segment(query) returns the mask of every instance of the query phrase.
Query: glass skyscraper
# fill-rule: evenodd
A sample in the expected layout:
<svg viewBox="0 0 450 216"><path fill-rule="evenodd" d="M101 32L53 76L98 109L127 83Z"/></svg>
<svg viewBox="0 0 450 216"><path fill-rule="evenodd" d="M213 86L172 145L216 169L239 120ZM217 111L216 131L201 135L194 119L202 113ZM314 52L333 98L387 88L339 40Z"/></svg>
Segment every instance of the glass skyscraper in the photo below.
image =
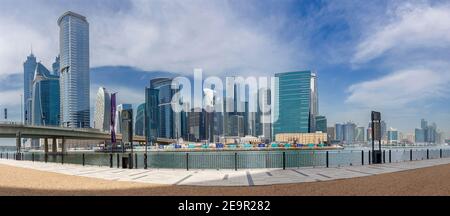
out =
<svg viewBox="0 0 450 216"><path fill-rule="evenodd" d="M275 105L274 114L275 118L278 117L273 126L273 138L276 134L283 133L308 133L315 132L315 117L318 112L317 87L316 82L316 74L311 71L299 71L295 72L278 73L274 76L278 78L276 81L274 95L275 93Z"/></svg>
<svg viewBox="0 0 450 216"><path fill-rule="evenodd" d="M132 105L130 104L119 104L116 109L115 121L116 123L116 133L123 133L122 121L123 119L122 115L122 111L127 110L132 112Z"/></svg>
<svg viewBox="0 0 450 216"><path fill-rule="evenodd" d="M145 103L141 104L140 104L137 109L135 124L135 135L140 136L144 136L144 131L145 113Z"/></svg>
<svg viewBox="0 0 450 216"><path fill-rule="evenodd" d="M327 120L325 116L316 116L316 120L315 118L316 124L315 131L320 131L324 133L327 133Z"/></svg>
<svg viewBox="0 0 450 216"><path fill-rule="evenodd" d="M36 61L36 57L35 57L32 52L27 58L23 65L24 69L24 92L23 96L24 104L24 123L27 124L32 124L32 114L31 110L32 104L32 89L35 72L36 67L37 63Z"/></svg>
<svg viewBox="0 0 450 216"><path fill-rule="evenodd" d="M85 17L69 11L63 14L58 20L58 24L60 28L60 71L61 123L64 127L81 128L85 128L90 127L90 111L89 90L90 86L89 69L89 25Z"/></svg>
<svg viewBox="0 0 450 216"><path fill-rule="evenodd" d="M168 78L159 78L151 80L150 84L150 88L146 88L146 100L148 111L147 117L149 128L148 134L148 138L167 138L171 139L178 138L183 136L182 131L181 123L182 123L181 113L177 113L172 110L172 98L176 91L177 90L172 89L172 79Z"/></svg>
<svg viewBox="0 0 450 216"><path fill-rule="evenodd" d="M49 70L39 62L36 67L35 72L33 83L32 94L32 124L39 126L59 126L60 106L60 95L59 77L51 74Z"/></svg>
<svg viewBox="0 0 450 216"><path fill-rule="evenodd" d="M94 128L98 129L102 131L110 131L111 119L111 99L110 95L105 88L101 87L100 87L97 93L97 94L94 117Z"/></svg>

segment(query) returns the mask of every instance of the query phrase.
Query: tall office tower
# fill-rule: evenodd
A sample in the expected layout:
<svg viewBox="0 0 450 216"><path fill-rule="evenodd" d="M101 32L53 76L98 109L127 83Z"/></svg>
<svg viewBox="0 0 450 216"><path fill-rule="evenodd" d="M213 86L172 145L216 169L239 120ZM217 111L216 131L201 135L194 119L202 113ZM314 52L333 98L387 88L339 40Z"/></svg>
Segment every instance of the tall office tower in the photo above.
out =
<svg viewBox="0 0 450 216"><path fill-rule="evenodd" d="M415 131L415 143L417 144L421 144L426 142L426 138L425 136L426 134L424 129L420 129L416 128Z"/></svg>
<svg viewBox="0 0 450 216"><path fill-rule="evenodd" d="M60 76L60 57L59 55L55 58L55 62L52 65L53 75Z"/></svg>
<svg viewBox="0 0 450 216"><path fill-rule="evenodd" d="M316 130L316 116L319 115L318 93L317 81L317 77L316 73L311 72L310 87L310 112L310 132L315 132Z"/></svg>
<svg viewBox="0 0 450 216"><path fill-rule="evenodd" d="M215 115L215 101L216 95L215 91L211 89L207 88L203 89L203 105L206 110L204 110L204 127L205 133L204 131L205 140L209 140L211 142L215 141L214 140L214 135L216 134L214 130L215 126L214 124L215 120L214 121Z"/></svg>
<svg viewBox="0 0 450 216"><path fill-rule="evenodd" d="M200 108L192 108L188 115L188 125L189 131L188 140L191 141L198 142L202 141L207 140L207 134L208 130L206 124L206 116L207 112L204 109Z"/></svg>
<svg viewBox="0 0 450 216"><path fill-rule="evenodd" d="M308 71L299 71L297 72L278 73L274 76L278 78L275 85L275 103L274 116L278 117L277 121L274 122L273 127L273 136L280 133L310 133L315 131L315 117L318 111L317 96L316 77L315 73Z"/></svg>
<svg viewBox="0 0 450 216"><path fill-rule="evenodd" d="M339 123L336 123L335 126L335 140L342 142L343 141L344 133L343 129L343 125Z"/></svg>
<svg viewBox="0 0 450 216"><path fill-rule="evenodd" d="M181 112L177 113L172 110L172 98L177 91L172 89L172 79L168 78L158 78L150 81L150 88L147 88L146 93L146 100L148 111L147 119L149 122L149 138L158 138L156 137L173 139L176 138L181 137Z"/></svg>
<svg viewBox="0 0 450 216"><path fill-rule="evenodd" d="M64 127L79 128L86 128L90 127L90 110L89 91L90 87L89 66L89 25L85 17L69 11L63 14L58 20L58 24L60 28L60 80L61 102L61 123Z"/></svg>
<svg viewBox="0 0 450 216"><path fill-rule="evenodd" d="M325 116L316 116L315 119L316 125L315 130L316 132L321 131L319 132L327 133L327 120Z"/></svg>
<svg viewBox="0 0 450 216"><path fill-rule="evenodd" d="M381 121L381 126L380 124L381 132L381 136L382 140L387 140L387 127L385 121Z"/></svg>
<svg viewBox="0 0 450 216"><path fill-rule="evenodd" d="M246 124L247 124L244 120L245 112L245 98L241 97L246 94L242 93L245 92L245 88L242 88L242 86L229 82L231 83L227 83L227 91L232 90L233 98L226 96L224 102L224 132L225 136L237 136L241 137L245 135Z"/></svg>
<svg viewBox="0 0 450 216"><path fill-rule="evenodd" d="M144 136L144 130L145 112L145 103L143 103L138 106L136 114L135 125L134 130L135 128L134 134L137 136Z"/></svg>
<svg viewBox="0 0 450 216"><path fill-rule="evenodd" d="M428 127L428 123L425 119L421 119L421 129L426 129Z"/></svg>
<svg viewBox="0 0 450 216"><path fill-rule="evenodd" d="M271 92L273 92L268 88L262 88L264 89L259 89L258 94L258 105L257 122L258 132L261 136L266 143L272 141L272 117L271 113L272 113L271 107L272 101L272 96Z"/></svg>
<svg viewBox="0 0 450 216"><path fill-rule="evenodd" d="M356 124L352 123L353 122L349 122L343 125L343 143L346 144L354 144L356 136L355 138L355 136Z"/></svg>
<svg viewBox="0 0 450 216"><path fill-rule="evenodd" d="M36 67L35 72L33 83L32 94L32 110L31 108L32 117L31 117L33 125L44 126L59 126L60 106L60 95L59 77L51 74L49 70L39 62Z"/></svg>
<svg viewBox="0 0 450 216"><path fill-rule="evenodd" d="M387 134L388 144L397 144L399 141L399 134L398 130L391 128L387 131Z"/></svg>
<svg viewBox="0 0 450 216"><path fill-rule="evenodd" d="M365 128L363 127L357 127L355 131L355 141L360 144L365 142Z"/></svg>
<svg viewBox="0 0 450 216"><path fill-rule="evenodd" d="M160 119L158 102L159 100L159 90L151 87L147 87L145 91L145 99L146 107L145 114L146 118L144 123L145 125L145 134L147 142L151 144L149 145L154 145L156 139L159 135L159 119Z"/></svg>
<svg viewBox="0 0 450 216"><path fill-rule="evenodd" d="M438 126L434 123L432 123L432 124L428 126L427 131L427 142L430 143L436 143L437 127Z"/></svg>
<svg viewBox="0 0 450 216"><path fill-rule="evenodd" d="M122 112L123 110L127 110L132 111L132 105L130 104L120 104L117 106L116 113L116 122L116 133L120 133L124 132L122 130Z"/></svg>
<svg viewBox="0 0 450 216"><path fill-rule="evenodd" d="M336 140L335 133L335 127L327 127L327 140L330 142Z"/></svg>
<svg viewBox="0 0 450 216"><path fill-rule="evenodd" d="M95 105L94 124L94 128L98 129L102 131L110 131L111 117L111 97L110 95L105 88L101 87L100 87L97 93L96 103Z"/></svg>
<svg viewBox="0 0 450 216"><path fill-rule="evenodd" d="M32 104L32 89L35 72L36 66L37 65L36 58L32 52L27 58L27 60L23 63L24 71L24 91L23 95L24 105L24 123L27 124L32 124L32 120L31 118L32 114L31 110Z"/></svg>
<svg viewBox="0 0 450 216"><path fill-rule="evenodd" d="M180 137L184 139L184 140L188 140L189 130L188 125L189 121L188 121L189 116L188 116L190 109L190 104L189 102L185 102L182 106L183 106L183 110L180 113L180 125L181 132Z"/></svg>

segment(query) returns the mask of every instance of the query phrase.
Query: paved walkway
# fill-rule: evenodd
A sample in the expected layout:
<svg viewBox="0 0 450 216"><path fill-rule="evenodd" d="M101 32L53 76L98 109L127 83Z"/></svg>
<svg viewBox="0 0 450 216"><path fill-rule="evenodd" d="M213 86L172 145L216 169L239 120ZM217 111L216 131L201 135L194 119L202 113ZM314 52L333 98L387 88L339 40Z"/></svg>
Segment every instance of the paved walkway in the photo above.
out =
<svg viewBox="0 0 450 216"><path fill-rule="evenodd" d="M281 170L283 169L262 169L240 170L236 171L232 170L192 170L188 171L184 170L168 169L124 169L66 164L49 163L0 159L0 164L51 172L69 175L80 176L109 180L171 185L212 186L243 186L268 185L324 181L368 176L427 167L446 164L450 164L450 158L444 158L442 159L436 159L397 163L393 163L359 166L355 166L332 168L300 168Z"/></svg>

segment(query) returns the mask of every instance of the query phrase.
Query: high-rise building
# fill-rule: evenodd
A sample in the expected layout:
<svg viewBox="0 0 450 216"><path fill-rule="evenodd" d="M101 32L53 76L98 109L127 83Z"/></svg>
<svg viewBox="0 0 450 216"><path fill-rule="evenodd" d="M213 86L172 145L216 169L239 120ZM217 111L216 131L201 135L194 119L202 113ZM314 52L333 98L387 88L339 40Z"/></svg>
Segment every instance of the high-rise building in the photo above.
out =
<svg viewBox="0 0 450 216"><path fill-rule="evenodd" d="M145 103L143 103L138 106L136 114L135 127L135 135L140 136L144 136L144 130L145 124L144 126L145 118Z"/></svg>
<svg viewBox="0 0 450 216"><path fill-rule="evenodd" d="M420 129L416 128L415 131L415 143L419 144L420 143L425 143L426 141L426 136L425 138L426 131L424 129Z"/></svg>
<svg viewBox="0 0 450 216"><path fill-rule="evenodd" d="M258 106L259 110L257 114L257 127L259 127L260 128L256 131L259 131L257 135L260 135L263 139L263 141L267 142L271 142L272 140L272 120L271 109L272 97L271 90L267 88L268 89L260 89L258 92L258 104L265 105L263 106Z"/></svg>
<svg viewBox="0 0 450 216"><path fill-rule="evenodd" d="M60 100L59 77L51 74L49 70L45 66L40 63L38 63L36 67L35 72L33 83L32 94L32 102L31 117L33 125L44 126L59 126L60 106Z"/></svg>
<svg viewBox="0 0 450 216"><path fill-rule="evenodd" d="M111 117L111 97L110 95L105 88L101 87L100 87L97 93L94 118L94 128L98 129L102 131L110 131Z"/></svg>
<svg viewBox="0 0 450 216"><path fill-rule="evenodd" d="M206 125L206 112L204 109L200 108L192 108L190 112L188 114L188 125L189 131L188 140L191 141L199 142L207 139L206 130L207 132Z"/></svg>
<svg viewBox="0 0 450 216"><path fill-rule="evenodd" d="M37 65L36 58L32 52L27 58L23 65L24 69L24 78L23 76L24 84L24 91L23 95L24 105L24 123L27 124L32 124L32 114L31 110L32 106L32 89L35 72L36 66Z"/></svg>
<svg viewBox="0 0 450 216"><path fill-rule="evenodd" d="M385 121L381 121L380 127L381 129L381 136L382 140L387 140L387 127Z"/></svg>
<svg viewBox="0 0 450 216"><path fill-rule="evenodd" d="M387 131L387 134L388 144L397 144L399 141L399 134L398 130L391 128Z"/></svg>
<svg viewBox="0 0 450 216"><path fill-rule="evenodd" d="M299 71L297 72L291 72L275 74L276 79L274 94L275 92L275 107L273 115L278 118L273 125L273 134L275 135L279 133L310 133L315 131L315 117L318 113L318 107L316 78L316 74L310 71Z"/></svg>
<svg viewBox="0 0 450 216"><path fill-rule="evenodd" d="M63 14L58 20L58 24L60 28L60 79L61 123L64 127L79 128L86 128L90 127L90 110L89 91L90 87L89 66L89 25L85 17L70 11Z"/></svg>
<svg viewBox="0 0 450 216"><path fill-rule="evenodd" d="M335 127L327 127L327 140L330 142L336 140L335 133Z"/></svg>
<svg viewBox="0 0 450 216"><path fill-rule="evenodd" d="M150 88L146 88L146 100L148 111L147 117L149 122L149 138L156 138L156 137L173 139L177 138L182 137L181 113L174 112L172 109L172 98L176 92L176 90L172 89L172 79L168 78L158 78L150 81Z"/></svg>
<svg viewBox="0 0 450 216"><path fill-rule="evenodd" d="M215 119L215 101L216 95L215 91L211 89L207 88L203 89L203 100L205 109L203 115L204 121L204 126L203 126L205 131L204 134L204 139L213 142L216 133L214 129L215 129L215 123L214 125Z"/></svg>
<svg viewBox="0 0 450 216"><path fill-rule="evenodd" d="M327 133L327 120L325 116L316 116L315 120L316 124L315 130L316 132L321 131L319 132Z"/></svg>
<svg viewBox="0 0 450 216"><path fill-rule="evenodd" d="M349 122L343 125L343 143L346 144L354 144L355 142L355 138L356 138L355 134L356 128L356 124L352 123L353 122Z"/></svg>
<svg viewBox="0 0 450 216"><path fill-rule="evenodd" d="M358 143L364 143L365 141L365 128L363 127L356 127L355 136L355 141Z"/></svg>
<svg viewBox="0 0 450 216"><path fill-rule="evenodd" d="M243 93L242 92L246 90L242 86L231 82L226 84L228 85L227 90L229 89L233 91L233 98L226 96L224 100L224 116L223 120L224 136L230 136L235 137L237 136L242 137L246 135L248 127L248 116L246 116L246 103L245 98L242 98Z"/></svg>
<svg viewBox="0 0 450 216"><path fill-rule="evenodd" d="M55 58L55 62L52 65L53 75L58 76L59 78L60 74L60 56L58 56Z"/></svg>
<svg viewBox="0 0 450 216"><path fill-rule="evenodd" d="M338 141L342 142L344 139L344 129L343 124L337 123L335 125L335 140Z"/></svg>
<svg viewBox="0 0 450 216"><path fill-rule="evenodd" d="M122 111L126 110L131 112L132 114L132 105L130 104L120 104L117 106L116 113L116 122L116 133L120 133L124 132L121 130L123 129L122 124Z"/></svg>
<svg viewBox="0 0 450 216"><path fill-rule="evenodd" d="M439 141L437 125L435 123L429 124L428 123L425 119L421 119L421 127L420 129L416 128L415 131L415 142L418 143L424 143L431 144L438 143Z"/></svg>
<svg viewBox="0 0 450 216"><path fill-rule="evenodd" d="M154 140L159 136L159 121L160 119L158 101L159 103L159 90L151 87L147 88L146 87L145 95L146 111L145 109L146 114L146 118L144 123L146 127L144 127L146 132L145 137L146 135L146 140L152 145L154 144Z"/></svg>

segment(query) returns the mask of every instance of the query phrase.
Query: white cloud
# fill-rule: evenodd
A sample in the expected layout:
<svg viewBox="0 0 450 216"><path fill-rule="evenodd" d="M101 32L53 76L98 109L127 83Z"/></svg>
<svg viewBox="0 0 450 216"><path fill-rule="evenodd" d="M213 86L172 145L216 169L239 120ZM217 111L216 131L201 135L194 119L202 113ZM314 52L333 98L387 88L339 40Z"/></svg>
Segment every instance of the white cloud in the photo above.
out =
<svg viewBox="0 0 450 216"><path fill-rule="evenodd" d="M26 58L26 57L30 52L32 46L39 56L38 60L42 60L46 62L50 62L50 60L56 56L55 52L50 51L58 45L54 44L51 36L46 34L45 30L41 31L37 31L23 23L17 20L3 17L0 16L0 39L0 80L8 75L16 74L22 71L22 65Z"/></svg>
<svg viewBox="0 0 450 216"><path fill-rule="evenodd" d="M16 90L12 90L4 91L0 91L0 106L3 107L7 106L10 107L17 106L21 104L21 96L23 93L24 92L20 89Z"/></svg>
<svg viewBox="0 0 450 216"><path fill-rule="evenodd" d="M38 1L34 4L26 4L20 1L5 2L0 10L0 66L0 76L22 72L22 64L32 44L38 58L49 66L58 52L58 27L55 20L66 10L73 10L87 16L90 26L91 66L118 65L130 65L146 70L164 70L191 74L194 68L203 68L207 73L214 74L244 70L251 70L263 73L293 69L303 65L306 49L297 41L292 43L278 39L277 25L282 27L285 23L271 19L262 19L242 22L243 17L231 8L228 1L187 1L183 0L163 1L130 0L120 2L121 7L104 7L102 3L90 4L83 1L57 4L47 1Z"/></svg>
<svg viewBox="0 0 450 216"><path fill-rule="evenodd" d="M450 47L450 6L446 4L431 5L425 2L411 3L393 4L392 11L388 10L384 16L366 27L362 34L366 36L359 43L351 60L352 65L363 65L379 71L384 71L384 75L368 80L358 82L350 86L347 90L348 95L345 102L354 109L361 110L380 110L391 120L394 127L399 127L404 130L409 130L418 122L420 118L436 119L440 114L435 112L441 108L433 106L445 106L449 97L450 73L450 67L448 51ZM443 124L439 126L448 128L448 124ZM376 64L372 61L377 59L381 59Z"/></svg>
<svg viewBox="0 0 450 216"><path fill-rule="evenodd" d="M447 87L450 83L450 77L448 74L442 75L443 73L436 72L431 70L421 69L414 70L407 70L397 71L377 79L354 84L348 88L349 95L345 102L358 105L363 107L380 108L400 108L411 103L423 101L429 99L434 99L438 97L448 97L446 95L449 91Z"/></svg>
<svg viewBox="0 0 450 216"><path fill-rule="evenodd" d="M353 63L364 63L373 60L394 49L398 49L406 50L416 48L450 48L450 7L447 5L431 6L423 4L406 4L394 10L394 15L389 24L374 28L376 32L367 32L368 36L361 41L358 46L352 60Z"/></svg>

